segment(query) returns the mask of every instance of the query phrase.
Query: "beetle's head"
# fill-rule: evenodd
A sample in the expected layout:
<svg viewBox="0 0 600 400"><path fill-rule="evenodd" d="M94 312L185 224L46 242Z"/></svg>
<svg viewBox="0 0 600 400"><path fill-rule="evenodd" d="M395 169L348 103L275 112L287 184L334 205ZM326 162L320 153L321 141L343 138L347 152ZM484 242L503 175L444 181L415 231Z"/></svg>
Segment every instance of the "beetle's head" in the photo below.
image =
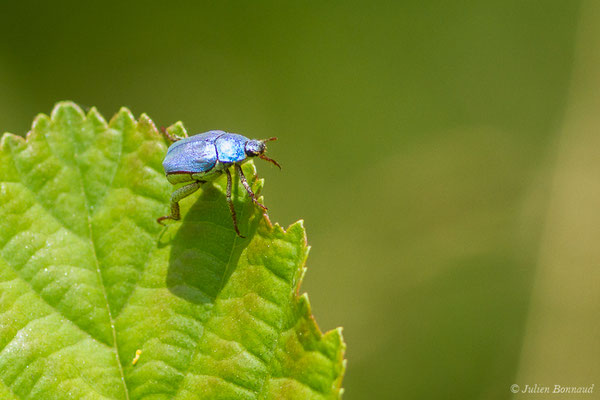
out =
<svg viewBox="0 0 600 400"><path fill-rule="evenodd" d="M262 155L266 151L266 147L263 141L257 140L250 140L246 143L245 148L245 152L248 157L254 157Z"/></svg>
<svg viewBox="0 0 600 400"><path fill-rule="evenodd" d="M265 142L277 140L276 136L271 138L262 140L250 140L246 143L245 148L245 152L248 157L258 157L264 160L268 161L272 163L281 169L281 166L274 160L269 158L264 155L266 148Z"/></svg>

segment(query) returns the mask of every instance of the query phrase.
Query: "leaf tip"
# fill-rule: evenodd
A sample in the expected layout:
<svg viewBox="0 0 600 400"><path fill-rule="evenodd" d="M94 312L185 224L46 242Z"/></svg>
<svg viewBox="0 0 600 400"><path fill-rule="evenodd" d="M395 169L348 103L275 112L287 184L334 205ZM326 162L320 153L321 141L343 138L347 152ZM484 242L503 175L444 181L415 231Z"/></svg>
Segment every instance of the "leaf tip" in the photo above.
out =
<svg viewBox="0 0 600 400"><path fill-rule="evenodd" d="M182 122L181 121L177 121L177 122L173 124L166 129L169 134L180 137L186 137L188 136L187 131Z"/></svg>
<svg viewBox="0 0 600 400"><path fill-rule="evenodd" d="M312 313L311 307L308 294L305 292L298 296L298 304L303 315L309 318L312 322L315 329L315 333L317 333L321 337L322 333L318 326L318 325Z"/></svg>
<svg viewBox="0 0 600 400"><path fill-rule="evenodd" d="M126 107L121 107L119 111L110 119L109 126L112 128L117 128L122 129L128 126L135 126L136 122L134 117L131 111Z"/></svg>
<svg viewBox="0 0 600 400"><path fill-rule="evenodd" d="M295 222L289 225L285 230L287 232L295 232L293 231L301 232L299 231L303 232L305 231L304 224L304 220L302 219L300 219Z"/></svg>
<svg viewBox="0 0 600 400"><path fill-rule="evenodd" d="M67 101L60 101L56 103L50 115L51 121L56 121L65 118L71 119L72 118L81 119L85 119L85 114L81 107L72 101L65 100Z"/></svg>
<svg viewBox="0 0 600 400"><path fill-rule="evenodd" d="M291 224L287 228L283 228L279 223L272 223L269 217L265 213L265 219L268 224L270 228L282 235L290 235L295 236L302 237L305 247L307 244L306 235L304 225L304 221L301 219Z"/></svg>
<svg viewBox="0 0 600 400"><path fill-rule="evenodd" d="M108 125L105 119L102 115L97 109L96 107L91 107L87 113L86 115L86 119L87 119L94 123L101 125L105 127Z"/></svg>
<svg viewBox="0 0 600 400"><path fill-rule="evenodd" d="M24 145L26 140L22 137L11 133L4 133L1 138L0 141L0 149L5 150L13 149L13 148Z"/></svg>
<svg viewBox="0 0 600 400"><path fill-rule="evenodd" d="M334 382L334 386L337 390L341 390L342 381L346 367L346 359L344 358L346 349L346 344L343 337L343 327L338 327L323 333L319 327L312 313L307 292L298 297L298 304L301 314L306 318L308 331L313 337L318 339L322 343L324 352L331 361L340 364L340 368L337 372L337 378Z"/></svg>
<svg viewBox="0 0 600 400"><path fill-rule="evenodd" d="M146 128L146 131L150 133L150 135L156 136L160 136L160 134L155 124L151 118L145 113L143 113L140 117L138 123L139 123L141 127Z"/></svg>
<svg viewBox="0 0 600 400"><path fill-rule="evenodd" d="M343 327L338 327L327 331L324 335L324 340L325 340L339 347L341 352L340 357L343 358L343 353L345 352L346 346L343 335Z"/></svg>
<svg viewBox="0 0 600 400"><path fill-rule="evenodd" d="M45 114L41 113L35 116L32 126L31 130L26 134L28 138L32 131L42 131L48 128L51 124L51 120L49 116Z"/></svg>
<svg viewBox="0 0 600 400"><path fill-rule="evenodd" d="M259 179L257 175L257 171L256 166L253 160L250 159L242 165L242 168L247 176L252 176L254 181L259 180Z"/></svg>
<svg viewBox="0 0 600 400"><path fill-rule="evenodd" d="M286 234L295 236L302 240L304 247L308 249L308 243L306 234L306 230L304 224L304 220L300 219L287 227L284 231Z"/></svg>

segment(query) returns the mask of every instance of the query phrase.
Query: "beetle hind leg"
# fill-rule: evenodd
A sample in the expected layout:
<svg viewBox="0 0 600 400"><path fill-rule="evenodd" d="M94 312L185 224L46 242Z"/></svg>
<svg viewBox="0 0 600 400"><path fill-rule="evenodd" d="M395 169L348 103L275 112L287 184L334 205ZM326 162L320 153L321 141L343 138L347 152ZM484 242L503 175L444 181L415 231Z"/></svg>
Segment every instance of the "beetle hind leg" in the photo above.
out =
<svg viewBox="0 0 600 400"><path fill-rule="evenodd" d="M170 214L158 218L157 221L159 224L164 225L163 221L167 219L180 220L180 212L179 201L197 191L202 185L206 181L195 181L176 190L172 193L171 198L171 210Z"/></svg>
<svg viewBox="0 0 600 400"><path fill-rule="evenodd" d="M252 190L248 183L246 178L239 164L235 164L235 168L239 175L241 180L242 184L246 190L253 202L258 206L265 211L268 211L267 207L258 201L255 194Z"/></svg>
<svg viewBox="0 0 600 400"><path fill-rule="evenodd" d="M186 137L182 137L175 135L170 134L167 129L163 125L160 129L161 133L172 143L183 139Z"/></svg>

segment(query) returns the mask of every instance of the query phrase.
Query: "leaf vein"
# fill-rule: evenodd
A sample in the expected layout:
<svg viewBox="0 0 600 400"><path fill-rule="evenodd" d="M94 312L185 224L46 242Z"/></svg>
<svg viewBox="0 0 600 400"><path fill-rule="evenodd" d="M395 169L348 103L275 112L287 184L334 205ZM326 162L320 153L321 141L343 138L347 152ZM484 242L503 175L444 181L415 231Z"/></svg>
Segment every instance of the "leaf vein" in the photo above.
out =
<svg viewBox="0 0 600 400"><path fill-rule="evenodd" d="M226 384L233 386L237 389L241 389L242 390L251 396L255 398L256 398L256 393L255 391L244 386L225 377L214 375L200 374L196 374L191 372L189 373L193 375L200 378L205 377L215 379L221 381Z"/></svg>
<svg viewBox="0 0 600 400"><path fill-rule="evenodd" d="M58 309L51 304L38 292L34 289L30 282L23 278L19 272L20 271L16 269L4 258L2 258L6 263L16 274L18 279L22 281L29 287L30 291L27 292L34 294L55 313L63 317L67 321L69 322L80 331L86 335L91 339L98 343L111 348L111 346L107 343L94 337L91 333L84 329Z"/></svg>
<svg viewBox="0 0 600 400"><path fill-rule="evenodd" d="M106 307L108 313L113 340L113 348L119 373L120 373L126 399L129 400L129 393L127 385L126 385L124 373L119 354L116 329L110 306L106 289L104 282L99 259L97 254L96 241L94 240L94 236L90 206L90 199L88 199L87 193L85 187L82 169L78 157L74 156L74 160L79 174L79 181L82 195L85 203L86 215L89 237L92 246L93 256L95 261L96 269L99 281L105 301ZM73 142L77 144L77 138L72 134L71 134Z"/></svg>

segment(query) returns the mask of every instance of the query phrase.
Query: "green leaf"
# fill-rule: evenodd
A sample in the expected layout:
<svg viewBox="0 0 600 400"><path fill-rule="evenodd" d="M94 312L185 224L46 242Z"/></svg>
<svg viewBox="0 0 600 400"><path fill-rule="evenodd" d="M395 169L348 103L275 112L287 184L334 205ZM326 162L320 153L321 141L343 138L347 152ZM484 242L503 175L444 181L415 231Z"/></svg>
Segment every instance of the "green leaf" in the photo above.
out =
<svg viewBox="0 0 600 400"><path fill-rule="evenodd" d="M75 104L64 102L57 105L50 116L38 115L26 140L12 134L3 135L0 150L0 398L14 399L338 399L344 367L344 347L340 328L322 335L311 314L307 296L298 294L308 250L301 220L285 230L269 221L248 198L238 178L234 187L234 199L244 240L235 235L224 193L225 179L219 179L181 202L183 219L164 228L156 223L156 218L167 213L172 186L166 180L161 164L167 145L150 119L143 114L138 121L124 108L108 124L94 108L85 115ZM251 162L243 167L256 192L262 187ZM169 128L176 133L185 129L180 123Z"/></svg>

